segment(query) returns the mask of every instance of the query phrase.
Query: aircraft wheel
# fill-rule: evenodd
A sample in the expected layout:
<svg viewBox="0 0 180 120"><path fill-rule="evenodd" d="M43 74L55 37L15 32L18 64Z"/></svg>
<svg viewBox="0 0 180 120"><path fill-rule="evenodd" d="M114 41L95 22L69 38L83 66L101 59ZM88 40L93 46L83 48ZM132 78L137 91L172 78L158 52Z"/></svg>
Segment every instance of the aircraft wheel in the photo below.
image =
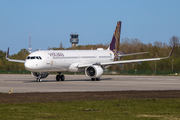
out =
<svg viewBox="0 0 180 120"><path fill-rule="evenodd" d="M100 78L96 78L96 81L100 81Z"/></svg>
<svg viewBox="0 0 180 120"><path fill-rule="evenodd" d="M56 77L56 81L60 81L60 76L58 74Z"/></svg>
<svg viewBox="0 0 180 120"><path fill-rule="evenodd" d="M37 77L36 82L42 82L42 81L39 77L38 79Z"/></svg>
<svg viewBox="0 0 180 120"><path fill-rule="evenodd" d="M95 81L95 78L91 78L92 81Z"/></svg>
<svg viewBox="0 0 180 120"><path fill-rule="evenodd" d="M65 76L63 75L60 76L62 82L63 81L65 80Z"/></svg>

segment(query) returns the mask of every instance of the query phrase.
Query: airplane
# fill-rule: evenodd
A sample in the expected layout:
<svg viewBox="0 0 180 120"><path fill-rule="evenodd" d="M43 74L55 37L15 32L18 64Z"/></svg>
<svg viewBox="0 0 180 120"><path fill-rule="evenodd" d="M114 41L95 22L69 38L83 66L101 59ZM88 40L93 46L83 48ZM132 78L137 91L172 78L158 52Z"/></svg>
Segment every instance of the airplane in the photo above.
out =
<svg viewBox="0 0 180 120"><path fill-rule="evenodd" d="M115 60L120 59L124 56L130 55L134 55L148 53L148 52L125 54L124 53L117 50L119 46L120 35L121 27L121 21L117 21L117 25L114 33L109 47L105 51L103 48L99 48L96 50L43 50L37 51L30 53L26 59L27 60L20 60L10 59L9 56L9 46L7 51L6 58L8 61L15 62L24 63L24 66L26 70L31 71L32 76L35 77L37 82L41 82L43 78L46 78L49 74L49 72L57 72L56 81L63 81L65 80L65 76L60 73L64 71L75 72L81 72L85 71L86 76L90 78L91 78L92 81L98 81L102 75L104 69L112 65L119 64L132 63L146 61L154 61L169 58L172 54L174 47L172 49L169 55L169 56L161 58L136 59L134 60L121 60L117 61Z"/></svg>

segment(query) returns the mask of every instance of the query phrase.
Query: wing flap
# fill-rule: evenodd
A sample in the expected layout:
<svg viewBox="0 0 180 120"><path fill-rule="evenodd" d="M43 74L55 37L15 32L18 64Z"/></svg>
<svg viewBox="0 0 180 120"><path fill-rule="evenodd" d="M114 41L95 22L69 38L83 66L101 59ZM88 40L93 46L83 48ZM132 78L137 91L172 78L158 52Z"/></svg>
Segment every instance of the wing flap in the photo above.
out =
<svg viewBox="0 0 180 120"><path fill-rule="evenodd" d="M141 52L137 53L133 53L127 54L117 55L121 57L122 56L129 56L134 55L143 54L150 53L148 52Z"/></svg>

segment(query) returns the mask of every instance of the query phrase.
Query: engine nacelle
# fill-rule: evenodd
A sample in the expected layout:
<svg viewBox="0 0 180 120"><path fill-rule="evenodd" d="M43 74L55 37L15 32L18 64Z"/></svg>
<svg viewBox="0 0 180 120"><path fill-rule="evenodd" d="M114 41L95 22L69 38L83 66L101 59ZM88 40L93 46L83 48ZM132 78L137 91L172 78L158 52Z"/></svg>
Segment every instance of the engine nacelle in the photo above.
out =
<svg viewBox="0 0 180 120"><path fill-rule="evenodd" d="M86 77L87 76L91 78L97 78L101 77L102 73L103 75L103 70L101 66L95 65L90 65L92 66L88 66L85 70Z"/></svg>
<svg viewBox="0 0 180 120"><path fill-rule="evenodd" d="M38 78L41 73L41 79L44 78L45 78L50 74L47 72L40 73L38 72L31 72L32 76L36 78Z"/></svg>

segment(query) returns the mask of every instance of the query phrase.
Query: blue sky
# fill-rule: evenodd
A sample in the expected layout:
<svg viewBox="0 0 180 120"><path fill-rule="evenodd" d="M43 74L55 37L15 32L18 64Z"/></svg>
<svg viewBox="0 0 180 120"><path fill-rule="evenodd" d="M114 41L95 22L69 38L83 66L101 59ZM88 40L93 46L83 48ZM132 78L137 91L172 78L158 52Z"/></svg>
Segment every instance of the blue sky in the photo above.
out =
<svg viewBox="0 0 180 120"><path fill-rule="evenodd" d="M0 3L0 50L6 51L8 46L10 49L10 54L15 54L19 52L22 48L28 49L29 45L29 33L31 33L32 49L35 50L39 48L45 50L49 47L59 47L61 41L65 48L71 47L70 40L70 33L79 33L79 45L95 44L104 43L102 44L110 43L117 21L122 21L121 39L126 38L135 38L139 39L145 44L149 43L153 43L156 41L167 42L165 43L169 44L169 40L172 36L176 36L180 37L180 0L88 0L77 0L79 1L71 0L1 0Z"/></svg>

